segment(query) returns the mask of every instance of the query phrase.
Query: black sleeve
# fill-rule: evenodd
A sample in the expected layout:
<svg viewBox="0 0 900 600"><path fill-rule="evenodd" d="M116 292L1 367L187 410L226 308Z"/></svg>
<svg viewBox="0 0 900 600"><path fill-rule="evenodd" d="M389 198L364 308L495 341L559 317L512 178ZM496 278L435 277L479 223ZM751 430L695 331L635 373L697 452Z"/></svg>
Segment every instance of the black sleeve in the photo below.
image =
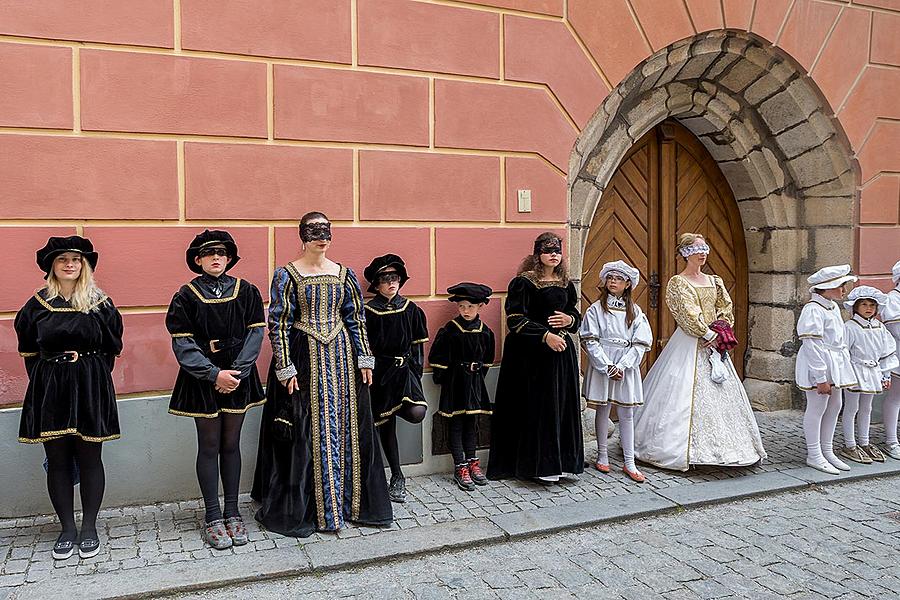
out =
<svg viewBox="0 0 900 600"><path fill-rule="evenodd" d="M172 337L172 348L180 367L197 379L211 382L215 382L220 369L214 365L201 350L195 339L194 323L190 316L189 305L180 291L172 298L166 317L166 327Z"/></svg>
<svg viewBox="0 0 900 600"><path fill-rule="evenodd" d="M568 331L575 334L579 329L581 322L581 316L577 308L578 298L574 285L570 282L567 286L566 290L567 294L567 301L565 309L562 312L573 317L573 321L571 325L565 328Z"/></svg>
<svg viewBox="0 0 900 600"><path fill-rule="evenodd" d="M123 347L123 321L121 315L111 299L107 298L99 308L97 312L103 334L101 344L103 353L107 355L107 360L110 371L114 368L115 359L121 354Z"/></svg>
<svg viewBox="0 0 900 600"><path fill-rule="evenodd" d="M247 289L244 310L245 335L241 350L232 365L232 369L240 372L237 379L243 379L247 377L260 354L262 343L266 330L266 321L264 308L260 292L254 285L247 283Z"/></svg>
<svg viewBox="0 0 900 600"><path fill-rule="evenodd" d="M410 356L411 368L418 378L421 379L423 375L424 365L424 346L428 339L428 334L425 313L419 306L413 305L412 325L411 329L413 337L412 345L410 351Z"/></svg>
<svg viewBox="0 0 900 600"><path fill-rule="evenodd" d="M429 363L432 368L434 381L437 384L441 384L448 371L449 365L450 343L448 329L445 325L438 331L429 352Z"/></svg>
<svg viewBox="0 0 900 600"><path fill-rule="evenodd" d="M517 335L538 343L543 342L550 329L545 325L530 319L526 316L528 309L528 297L534 285L524 277L515 277L508 286L508 294L505 305L507 319L508 335Z"/></svg>
<svg viewBox="0 0 900 600"><path fill-rule="evenodd" d="M14 328L16 332L18 341L18 351L20 355L24 360L26 371L30 379L34 367L39 360L40 352L37 341L37 333L35 320L36 314L34 305L36 302L30 299L16 315L14 323Z"/></svg>

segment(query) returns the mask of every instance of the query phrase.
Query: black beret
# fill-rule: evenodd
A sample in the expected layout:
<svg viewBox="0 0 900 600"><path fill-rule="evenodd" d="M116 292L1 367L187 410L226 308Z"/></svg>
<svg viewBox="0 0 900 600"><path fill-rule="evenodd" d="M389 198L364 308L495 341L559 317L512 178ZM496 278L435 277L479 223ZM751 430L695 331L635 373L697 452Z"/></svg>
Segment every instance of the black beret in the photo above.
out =
<svg viewBox="0 0 900 600"><path fill-rule="evenodd" d="M400 277L400 288L404 285L409 278L404 261L398 256L394 254L388 254L374 258L371 262L364 270L364 277L370 284L368 288L369 292L373 293L377 292L377 277L380 272L389 267L394 267Z"/></svg>
<svg viewBox="0 0 900 600"><path fill-rule="evenodd" d="M189 247L186 252L186 261L189 268L194 272L200 274L204 273L202 267L195 262L195 258L197 258L201 249L207 246L216 245L224 245L232 260L228 264L225 269L226 272L235 266L240 259L234 239L228 232L219 230L208 230L208 229L196 236Z"/></svg>
<svg viewBox="0 0 900 600"><path fill-rule="evenodd" d="M468 282L464 282L448 287L447 292L451 295L449 299L450 302L468 301L472 303L482 303L487 304L489 301L489 296L493 293L491 288L481 284Z"/></svg>
<svg viewBox="0 0 900 600"><path fill-rule="evenodd" d="M45 246L36 252L36 260L39 267L46 273L45 280L52 269L54 259L61 254L67 252L76 252L81 254L87 261L91 268L95 270L98 262L98 255L94 250L92 243L87 239L76 235L65 237L50 237Z"/></svg>

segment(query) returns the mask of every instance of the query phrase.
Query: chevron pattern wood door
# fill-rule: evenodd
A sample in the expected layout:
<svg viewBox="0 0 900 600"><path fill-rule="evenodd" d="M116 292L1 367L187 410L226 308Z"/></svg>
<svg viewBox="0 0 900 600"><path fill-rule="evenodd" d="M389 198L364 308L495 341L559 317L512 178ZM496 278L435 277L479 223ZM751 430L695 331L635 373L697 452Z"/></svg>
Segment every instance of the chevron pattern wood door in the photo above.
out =
<svg viewBox="0 0 900 600"><path fill-rule="evenodd" d="M665 121L639 140L629 152L611 179L592 222L585 253L582 281L582 299L585 307L598 298L599 270L604 262L622 259L640 270L642 280L635 298L648 316L657 342L645 360L644 371L648 369L677 326L665 306L665 285L669 278L683 268L683 261L677 257L674 248L678 235L685 232L703 233L712 248L706 272L721 276L735 303L736 334L741 343L734 354L737 371L743 377L743 358L746 347L748 294L746 248L739 211L729 186L712 158L694 135L675 121Z"/></svg>

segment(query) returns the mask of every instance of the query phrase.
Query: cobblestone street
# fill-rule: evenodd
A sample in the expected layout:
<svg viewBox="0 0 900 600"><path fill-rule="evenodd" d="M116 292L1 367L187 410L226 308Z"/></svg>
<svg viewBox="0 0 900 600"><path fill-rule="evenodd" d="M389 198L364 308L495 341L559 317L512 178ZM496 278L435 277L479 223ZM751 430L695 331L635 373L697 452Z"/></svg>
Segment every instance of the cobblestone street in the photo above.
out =
<svg viewBox="0 0 900 600"><path fill-rule="evenodd" d="M751 598L761 600L784 598L809 599L896 598L900 590L900 498L897 494L897 478L838 485L581 530L487 547L449 552L350 571L206 591L178 596L184 600L303 597L310 599L343 598L374 599L405 598L416 599L471 598L532 599L579 598L672 599Z"/></svg>
<svg viewBox="0 0 900 600"><path fill-rule="evenodd" d="M203 513L197 500L163 504L104 509L100 518L102 550L96 558L81 560L76 555L65 561L53 561L49 554L59 530L53 516L0 521L0 598L26 582L114 573L137 568L192 561L192 568L213 572L219 559L236 554L252 554L261 561L281 550L334 539L334 535L315 534L307 539L288 538L259 529L252 517L254 507L245 495L241 506L253 541L249 545L218 552L205 547L198 532ZM741 469L698 468L687 473L675 473L642 467L649 480L642 486L631 483L621 473L616 443L610 445L615 471L606 477L589 468L577 483L546 487L522 481L495 482L470 494L456 489L445 474L409 478L409 502L395 506L395 523L389 528L350 527L338 533L337 538L376 536L395 529L409 529L443 523L609 499L642 492L662 491L733 478L752 479L753 475L795 469L804 465L800 412L792 411L757 414L769 458L763 465ZM677 551L694 558L698 568L678 568L673 576L668 569L640 578L647 583L668 578L675 582L705 565L710 572L696 571L711 576L718 567L704 553L720 551L705 549L703 531L708 518L692 513L675 518L664 528L616 553L620 544L603 529L572 535L572 543L583 548L592 537L608 545L615 564L626 574L633 572L635 563L630 553L649 549L665 538L675 536L690 548ZM860 519L846 513L844 520L835 508L841 501L810 491L801 504L831 509L826 521L844 523L830 533L814 531L818 516L813 513L798 515L808 536L799 538L795 547L788 537L778 543L799 549L835 536L844 544L858 540L861 531L879 527L885 534L898 531L894 524L877 517L880 505L876 502ZM752 524L762 537L781 537L793 511L794 495L771 500L771 518ZM701 585L713 590L715 584L688 579L670 590L675 593L687 592ZM888 567L880 557L889 555L864 545L852 548L848 552L873 551L877 563L867 560L868 567ZM867 507L852 484L842 492L854 506ZM886 490L897 485L897 479L864 486L887 497ZM596 572L588 556L581 564L587 571L563 570L578 578ZM477 550L485 564L493 564L499 550ZM665 556L647 554L642 565L664 565ZM535 555L533 542L518 546L521 556ZM473 562L453 581L464 582L472 577ZM724 555L739 561L734 552L751 546L726 547ZM517 583L518 577L508 573L493 582ZM735 513L750 519L752 502ZM826 550L843 554L842 546L829 545ZM873 440L881 440L881 427L874 427ZM739 541L732 544L750 540L741 532ZM730 514L731 508L723 508L719 514ZM896 504L880 512L900 509ZM593 459L594 448L590 448L587 457ZM873 575L860 566L858 572ZM577 585L575 578L565 585ZM435 572L453 578L439 569ZM793 562L783 567L789 571Z"/></svg>

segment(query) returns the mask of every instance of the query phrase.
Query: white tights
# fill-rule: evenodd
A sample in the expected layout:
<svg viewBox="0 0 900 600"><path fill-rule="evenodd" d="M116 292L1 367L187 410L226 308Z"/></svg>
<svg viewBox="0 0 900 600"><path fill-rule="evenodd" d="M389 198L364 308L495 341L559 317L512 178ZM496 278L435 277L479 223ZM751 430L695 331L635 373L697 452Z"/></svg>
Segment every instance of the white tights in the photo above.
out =
<svg viewBox="0 0 900 600"><path fill-rule="evenodd" d="M856 447L857 443L861 446L868 446L872 409L873 395L856 392L845 391L842 416L841 416L845 447L850 448ZM858 433L858 441L855 435L855 428Z"/></svg>
<svg viewBox="0 0 900 600"><path fill-rule="evenodd" d="M819 395L816 390L806 391L807 404L803 422L807 448L808 459L819 464L827 464L829 458L837 460L833 452L833 437L842 404L842 390L835 386L829 396Z"/></svg>
<svg viewBox="0 0 900 600"><path fill-rule="evenodd" d="M625 467L632 472L638 472L634 457L634 423L633 419L634 407L617 406L617 412L619 419L620 443L623 453ZM611 405L607 404L596 409L595 425L598 447L598 457L597 462L608 465L608 432L609 416Z"/></svg>
<svg viewBox="0 0 900 600"><path fill-rule="evenodd" d="M900 377L892 376L892 387L885 395L883 403L883 418L885 426L885 441L887 445L898 444L898 416L900 416Z"/></svg>

